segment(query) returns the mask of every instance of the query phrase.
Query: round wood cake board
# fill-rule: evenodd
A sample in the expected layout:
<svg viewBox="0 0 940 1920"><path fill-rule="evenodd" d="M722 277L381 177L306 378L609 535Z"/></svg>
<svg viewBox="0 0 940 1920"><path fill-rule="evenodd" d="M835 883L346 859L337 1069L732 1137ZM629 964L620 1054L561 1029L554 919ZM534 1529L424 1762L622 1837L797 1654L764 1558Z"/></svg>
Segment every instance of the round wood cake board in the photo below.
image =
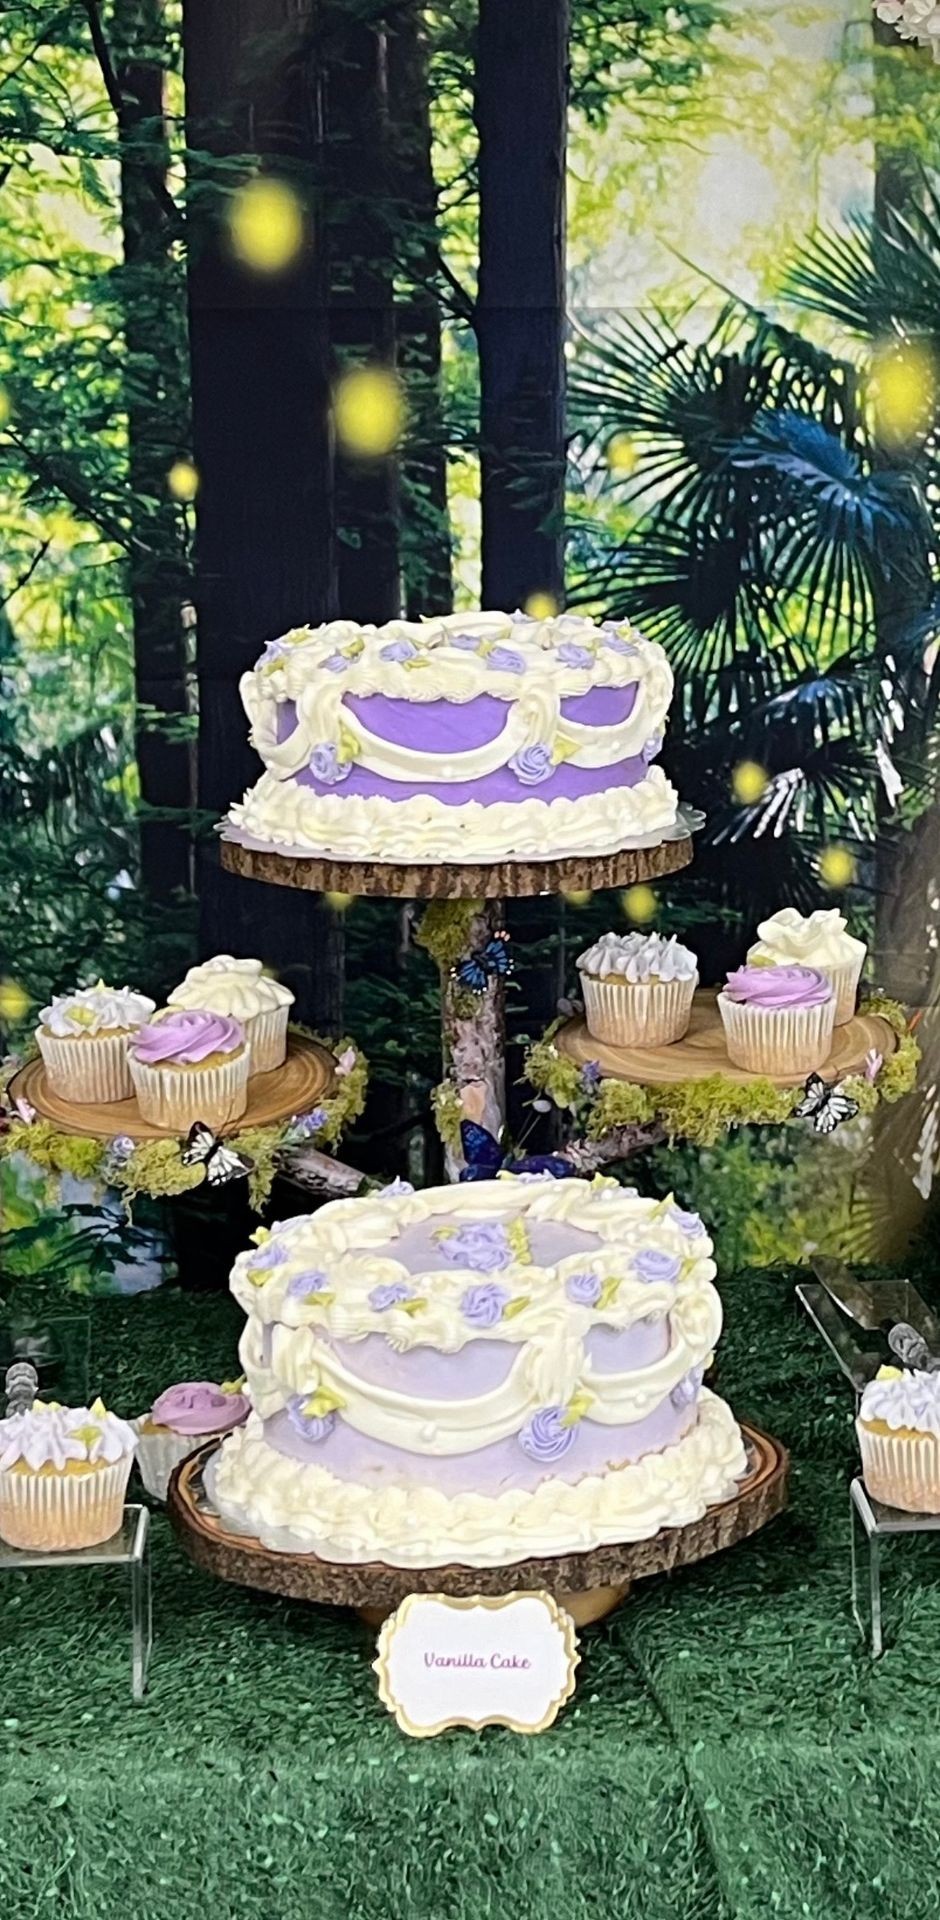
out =
<svg viewBox="0 0 940 1920"><path fill-rule="evenodd" d="M730 1063L717 1001L717 990L700 989L695 993L689 1030L682 1040L652 1048L614 1046L591 1037L584 1017L576 1017L557 1030L553 1041L559 1050L579 1063L596 1062L604 1076L647 1086L666 1086L719 1074L741 1086L768 1077L780 1088L803 1086L807 1076L805 1071L788 1076L758 1076ZM858 1015L834 1030L831 1052L818 1071L826 1081L839 1081L863 1070L868 1053L872 1050L886 1058L896 1050L897 1036L888 1022L875 1015Z"/></svg>
<svg viewBox="0 0 940 1920"><path fill-rule="evenodd" d="M673 840L596 857L582 856L540 861L508 860L490 864L387 864L345 861L323 857L293 855L255 848L230 839L221 841L222 866L244 877L294 889L412 899L464 899L507 898L621 887L658 879L682 869L692 861L693 847L690 833Z"/></svg>
<svg viewBox="0 0 940 1920"><path fill-rule="evenodd" d="M789 1455L781 1443L748 1424L741 1423L748 1456L748 1471L731 1499L707 1509L702 1518L683 1527L664 1529L651 1539L576 1553L530 1559L497 1569L454 1565L405 1570L383 1564L343 1565L321 1561L315 1555L282 1553L265 1548L257 1538L230 1533L207 1505L201 1473L219 1442L213 1439L175 1469L168 1492L168 1515L189 1557L201 1568L223 1579L291 1598L357 1609L370 1625L377 1625L411 1592L432 1592L461 1597L502 1594L519 1590L549 1590L570 1613L578 1626L603 1617L624 1598L634 1580L686 1566L732 1546L761 1529L786 1507Z"/></svg>
<svg viewBox="0 0 940 1920"><path fill-rule="evenodd" d="M302 1034L290 1032L285 1063L273 1071L252 1076L248 1085L248 1101L245 1113L220 1131L231 1134L248 1128L268 1126L313 1109L332 1091L335 1083L335 1060L327 1049ZM50 1087L43 1062L37 1056L13 1077L9 1089L10 1098L27 1101L40 1117L54 1124L62 1132L107 1140L125 1135L137 1142L179 1137L171 1130L161 1128L141 1118L136 1099L110 1103L77 1103L66 1099Z"/></svg>

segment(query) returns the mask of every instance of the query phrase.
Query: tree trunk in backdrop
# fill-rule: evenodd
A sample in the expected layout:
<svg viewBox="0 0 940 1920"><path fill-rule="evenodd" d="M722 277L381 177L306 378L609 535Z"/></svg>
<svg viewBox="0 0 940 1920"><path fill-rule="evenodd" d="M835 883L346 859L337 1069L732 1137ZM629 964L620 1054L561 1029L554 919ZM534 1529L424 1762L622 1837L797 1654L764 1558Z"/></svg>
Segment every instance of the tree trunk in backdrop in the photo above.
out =
<svg viewBox="0 0 940 1920"><path fill-rule="evenodd" d="M560 607L564 588L565 380L565 196L568 0L480 0L475 111L479 137L479 283L475 322L479 349L481 400L482 604L513 611L535 593L547 593Z"/></svg>
<svg viewBox="0 0 940 1920"><path fill-rule="evenodd" d="M169 160L164 111L164 79L168 56L163 0L117 0L112 16L111 50L122 107L118 119L123 259L120 276L126 349L124 380L132 519L129 576L134 632L137 756L144 812L140 824L141 881L148 897L162 902L193 891L191 810L195 799L191 745L180 722L190 706L183 610L192 590L182 514L169 492L167 476L175 460L189 448L189 429L185 382L185 289L181 267L172 255L171 210L163 204ZM177 822L148 818L149 809L177 810L186 817Z"/></svg>
<svg viewBox="0 0 940 1920"><path fill-rule="evenodd" d="M200 479L197 508L196 587L200 721L199 803L217 818L258 776L260 764L250 748L237 684L267 638L307 621L319 622L335 613L325 263L314 227L316 173L322 159L321 99L315 38L317 0L185 0L183 15L190 206L189 299L194 456ZM331 1028L341 1021L342 935L339 917L315 897L241 880L220 871L211 852L200 862L200 939L203 950L253 953L278 967L296 992L300 1012ZM230 190L242 176L232 156L253 156L266 174L286 179L305 206L306 240L288 268L264 275L233 257L225 218Z"/></svg>

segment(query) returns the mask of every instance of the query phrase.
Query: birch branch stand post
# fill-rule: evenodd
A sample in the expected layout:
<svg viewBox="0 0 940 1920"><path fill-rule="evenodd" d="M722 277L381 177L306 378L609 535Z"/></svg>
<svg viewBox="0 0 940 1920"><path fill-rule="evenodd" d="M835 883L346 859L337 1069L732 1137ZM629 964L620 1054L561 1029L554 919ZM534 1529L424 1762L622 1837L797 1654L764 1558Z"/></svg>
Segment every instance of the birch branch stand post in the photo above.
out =
<svg viewBox="0 0 940 1920"><path fill-rule="evenodd" d="M425 901L478 901L480 910L471 923L468 950L477 950L501 926L504 899L628 886L660 878L683 869L692 859L691 833L684 832L655 846L626 849L606 856L537 861L506 861L482 865L403 865L343 861L317 856L296 856L258 848L233 837L222 837L221 864L243 877L300 890ZM449 965L440 965L442 1047L445 1073L453 1079L465 1117L476 1120L498 1136L506 1118L505 1059L505 990L502 982L491 980L472 1006L466 990L456 992ZM448 1178L457 1179L462 1165L458 1153L447 1152Z"/></svg>

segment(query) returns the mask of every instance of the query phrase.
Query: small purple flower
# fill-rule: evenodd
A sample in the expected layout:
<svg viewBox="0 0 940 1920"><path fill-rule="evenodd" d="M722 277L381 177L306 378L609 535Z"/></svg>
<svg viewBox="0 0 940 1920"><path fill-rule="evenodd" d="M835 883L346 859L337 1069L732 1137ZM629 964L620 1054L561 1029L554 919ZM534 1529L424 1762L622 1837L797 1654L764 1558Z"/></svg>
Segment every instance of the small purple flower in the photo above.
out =
<svg viewBox="0 0 940 1920"><path fill-rule="evenodd" d="M368 1303L375 1312L385 1312L396 1306L414 1298L414 1291L403 1281L380 1285L372 1289L368 1296Z"/></svg>
<svg viewBox="0 0 940 1920"><path fill-rule="evenodd" d="M327 1288L327 1275L319 1270L308 1270L294 1276L289 1282L286 1290L289 1297L302 1300Z"/></svg>
<svg viewBox="0 0 940 1920"><path fill-rule="evenodd" d="M389 643L380 649L380 658L387 661L399 663L405 663L417 656L419 650L413 642L404 636Z"/></svg>
<svg viewBox="0 0 940 1920"><path fill-rule="evenodd" d="M552 775L554 768L550 749L542 743L538 743L522 749L508 761L509 767L523 785L533 785L541 783Z"/></svg>
<svg viewBox="0 0 940 1920"><path fill-rule="evenodd" d="M592 666L594 656L590 650L571 642L566 642L557 649L557 659L566 665L578 668L587 668Z"/></svg>
<svg viewBox="0 0 940 1920"><path fill-rule="evenodd" d="M110 1141L107 1151L107 1158L108 1166L113 1169L120 1169L124 1167L135 1150L135 1144L132 1138L126 1135L117 1135Z"/></svg>
<svg viewBox="0 0 940 1920"><path fill-rule="evenodd" d="M351 763L339 761L337 747L331 743L323 743L314 748L309 761L310 768L316 779L326 785L335 785L347 779L351 771Z"/></svg>
<svg viewBox="0 0 940 1920"><path fill-rule="evenodd" d="M339 652L335 651L322 662L324 669L333 673L340 673L345 671L350 663L348 659Z"/></svg>
<svg viewBox="0 0 940 1920"><path fill-rule="evenodd" d="M670 1283L678 1277L681 1267L681 1262L678 1256L652 1248L641 1250L635 1257L633 1263L634 1270L644 1283Z"/></svg>
<svg viewBox="0 0 940 1920"><path fill-rule="evenodd" d="M587 1092L593 1092L600 1083L602 1076L600 1066L597 1061L588 1061L582 1067L580 1076L582 1088Z"/></svg>
<svg viewBox="0 0 940 1920"><path fill-rule="evenodd" d="M453 647L462 651L478 653L482 643L480 637L465 633L459 633L451 637L450 643Z"/></svg>
<svg viewBox="0 0 940 1920"><path fill-rule="evenodd" d="M507 1291L495 1283L490 1282L470 1287L463 1292L460 1301L460 1310L465 1320L472 1326L489 1329L500 1320L510 1297Z"/></svg>
<svg viewBox="0 0 940 1920"><path fill-rule="evenodd" d="M292 1137L299 1140L314 1138L325 1126L327 1119L325 1108L318 1107L307 1113L292 1116L289 1125L289 1131Z"/></svg>
<svg viewBox="0 0 940 1920"><path fill-rule="evenodd" d="M249 1259L249 1263L252 1270L268 1270L283 1264L287 1257L287 1249L272 1238L252 1249Z"/></svg>
<svg viewBox="0 0 940 1920"><path fill-rule="evenodd" d="M497 645L492 648L487 658L487 666L495 670L520 674L525 673L525 661L523 657L512 649Z"/></svg>
<svg viewBox="0 0 940 1920"><path fill-rule="evenodd" d="M514 625L533 625L538 623L533 616L517 608L510 616L511 623Z"/></svg>
<svg viewBox="0 0 940 1920"><path fill-rule="evenodd" d="M689 1370L677 1383L670 1393L671 1404L678 1412L693 1404L701 1386L704 1370L701 1366L697 1366Z"/></svg>
<svg viewBox="0 0 940 1920"><path fill-rule="evenodd" d="M505 1229L501 1224L493 1222L472 1223L456 1229L444 1229L436 1236L455 1265L486 1273L502 1269L511 1264L513 1255Z"/></svg>
<svg viewBox="0 0 940 1920"><path fill-rule="evenodd" d="M521 1430L518 1436L519 1445L529 1458L540 1463L549 1463L559 1460L570 1450L575 1438L574 1425L562 1425L566 1409L562 1406L553 1406L538 1410Z"/></svg>
<svg viewBox="0 0 940 1920"><path fill-rule="evenodd" d="M613 623L603 623L604 640L603 644L617 653L628 656L635 656L638 650L635 645L623 638Z"/></svg>
<svg viewBox="0 0 940 1920"><path fill-rule="evenodd" d="M692 1238L704 1236L706 1231L704 1224L699 1215L693 1211L687 1211L673 1204L668 1210L669 1216L686 1236Z"/></svg>
<svg viewBox="0 0 940 1920"><path fill-rule="evenodd" d="M663 734L654 734L649 737L641 749L641 757L648 764L655 760L663 746Z"/></svg>
<svg viewBox="0 0 940 1920"><path fill-rule="evenodd" d="M288 1401L286 1410L290 1424L299 1435L306 1440L317 1442L325 1440L334 1429L336 1418L335 1412L331 1411L325 1415L306 1415L303 1410L306 1400L304 1395L294 1397Z"/></svg>
<svg viewBox="0 0 940 1920"><path fill-rule="evenodd" d="M573 1304L586 1307L596 1307L602 1288L601 1279L592 1273L586 1271L573 1274L567 1279L565 1286L566 1295Z"/></svg>
<svg viewBox="0 0 940 1920"><path fill-rule="evenodd" d="M396 1176L393 1180L377 1190L377 1197L385 1198L414 1193L415 1189L412 1183Z"/></svg>
<svg viewBox="0 0 940 1920"><path fill-rule="evenodd" d="M259 668L272 663L288 654L292 649L285 639L278 637L267 642L256 664Z"/></svg>

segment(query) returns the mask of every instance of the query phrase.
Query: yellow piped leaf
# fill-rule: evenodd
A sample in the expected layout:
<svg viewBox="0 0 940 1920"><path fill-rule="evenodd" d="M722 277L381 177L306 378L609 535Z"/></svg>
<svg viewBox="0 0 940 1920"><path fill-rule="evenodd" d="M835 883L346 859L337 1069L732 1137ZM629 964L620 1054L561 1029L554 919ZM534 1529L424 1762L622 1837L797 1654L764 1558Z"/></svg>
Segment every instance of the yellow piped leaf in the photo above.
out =
<svg viewBox="0 0 940 1920"><path fill-rule="evenodd" d="M310 1418L321 1418L344 1407L346 1403L343 1397L336 1390L324 1387L316 1390L304 1404L302 1410L304 1416Z"/></svg>
<svg viewBox="0 0 940 1920"><path fill-rule="evenodd" d="M553 765L559 765L573 758L579 749L577 744L569 737L562 734L557 734L552 747L551 757Z"/></svg>
<svg viewBox="0 0 940 1920"><path fill-rule="evenodd" d="M428 1303L426 1297L416 1297L412 1299L395 1302L398 1308L412 1317L424 1309Z"/></svg>
<svg viewBox="0 0 940 1920"><path fill-rule="evenodd" d="M518 1296L507 1304L503 1310L502 1319L507 1320L513 1319L523 1312L529 1305L531 1296Z"/></svg>
<svg viewBox="0 0 940 1920"><path fill-rule="evenodd" d="M342 764L347 764L355 762L359 751L359 742L356 736L346 726L341 724L339 732L339 742L337 755L338 761Z"/></svg>
<svg viewBox="0 0 940 1920"><path fill-rule="evenodd" d="M620 1276L610 1275L604 1279L598 1299L598 1307L605 1308L611 1305L615 1299L620 1285Z"/></svg>
<svg viewBox="0 0 940 1920"><path fill-rule="evenodd" d="M579 1423L585 1416L593 1402L594 1397L585 1389L579 1389L571 1397L561 1418L560 1424L564 1427L571 1427Z"/></svg>

